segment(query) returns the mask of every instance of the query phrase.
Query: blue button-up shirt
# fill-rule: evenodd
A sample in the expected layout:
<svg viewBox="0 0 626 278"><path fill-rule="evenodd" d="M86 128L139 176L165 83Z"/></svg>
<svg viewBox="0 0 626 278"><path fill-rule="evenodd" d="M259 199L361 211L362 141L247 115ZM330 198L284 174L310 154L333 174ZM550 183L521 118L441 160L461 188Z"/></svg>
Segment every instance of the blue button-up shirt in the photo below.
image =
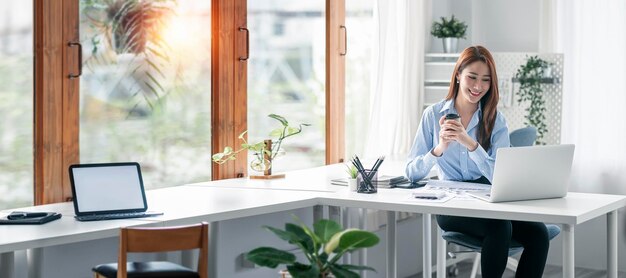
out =
<svg viewBox="0 0 626 278"><path fill-rule="evenodd" d="M406 170L407 177L413 181L425 178L435 164L439 166L439 179L463 181L474 180L484 175L491 183L496 156L497 149L503 147L510 147L510 141L506 121L502 114L498 111L491 137L491 149L485 150L480 144L475 151L469 151L465 146L453 140L441 157L434 156L431 151L439 142L439 134L440 130L439 119L444 115L450 113L458 114L454 106L454 100L444 100L425 109L407 161ZM483 115L480 105L472 117L466 130L469 136L477 141L479 118Z"/></svg>

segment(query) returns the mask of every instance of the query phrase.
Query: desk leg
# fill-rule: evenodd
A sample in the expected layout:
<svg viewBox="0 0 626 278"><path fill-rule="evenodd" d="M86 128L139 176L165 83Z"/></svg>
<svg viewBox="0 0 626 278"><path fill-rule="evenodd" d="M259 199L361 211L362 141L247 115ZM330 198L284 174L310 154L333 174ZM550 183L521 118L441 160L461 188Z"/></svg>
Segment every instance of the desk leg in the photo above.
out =
<svg viewBox="0 0 626 278"><path fill-rule="evenodd" d="M38 278L42 277L41 273L43 261L43 248L32 248L34 249L29 249L27 250L28 272L28 277L31 278Z"/></svg>
<svg viewBox="0 0 626 278"><path fill-rule="evenodd" d="M567 224L563 224L562 230L563 246L563 278L574 278L575 276L575 230L574 226Z"/></svg>
<svg viewBox="0 0 626 278"><path fill-rule="evenodd" d="M367 213L367 209L363 208L359 208L359 221L358 228L364 230L366 229L366 225L367 221L366 222ZM359 253L359 265L367 265L367 250L366 248L362 248L358 251ZM360 271L361 277L366 278L367 274L367 272L363 270Z"/></svg>
<svg viewBox="0 0 626 278"><path fill-rule="evenodd" d="M342 215L341 214L342 212L341 207L335 206L328 206L328 218L338 223L341 223L342 219Z"/></svg>
<svg viewBox="0 0 626 278"><path fill-rule="evenodd" d="M181 251L181 263L182 265L191 269L195 269L194 266L194 250L185 250Z"/></svg>
<svg viewBox="0 0 626 278"><path fill-rule="evenodd" d="M617 278L618 258L618 211L614 210L607 214L607 270L608 278Z"/></svg>
<svg viewBox="0 0 626 278"><path fill-rule="evenodd" d="M324 206L320 205L317 205L313 207L313 222L315 223L324 218Z"/></svg>
<svg viewBox="0 0 626 278"><path fill-rule="evenodd" d="M14 277L14 252L7 252L5 253L0 253L0 277L10 277L8 278Z"/></svg>
<svg viewBox="0 0 626 278"><path fill-rule="evenodd" d="M208 267L208 278L216 278L218 273L217 268L218 243L219 221L215 221L210 223L209 228L209 241Z"/></svg>
<svg viewBox="0 0 626 278"><path fill-rule="evenodd" d="M387 273L386 278L396 278L396 211L387 211Z"/></svg>
<svg viewBox="0 0 626 278"><path fill-rule="evenodd" d="M345 228L351 228L350 217L349 213L350 209L346 207L342 207L341 209L342 227ZM353 264L352 259L351 253L347 252L349 253L345 253L342 259L344 264Z"/></svg>
<svg viewBox="0 0 626 278"><path fill-rule="evenodd" d="M431 226L432 221L431 214L426 214L426 213L422 215L423 226L422 224L423 234L423 277L425 278L432 277L432 256L431 258L432 250L432 246L431 242L432 238L431 233Z"/></svg>
<svg viewBox="0 0 626 278"><path fill-rule="evenodd" d="M438 227L436 227L437 231L437 237L436 241L437 245L437 278L445 278L447 273L446 272L446 258L447 252L446 248L447 244L445 240L443 238L443 230Z"/></svg>

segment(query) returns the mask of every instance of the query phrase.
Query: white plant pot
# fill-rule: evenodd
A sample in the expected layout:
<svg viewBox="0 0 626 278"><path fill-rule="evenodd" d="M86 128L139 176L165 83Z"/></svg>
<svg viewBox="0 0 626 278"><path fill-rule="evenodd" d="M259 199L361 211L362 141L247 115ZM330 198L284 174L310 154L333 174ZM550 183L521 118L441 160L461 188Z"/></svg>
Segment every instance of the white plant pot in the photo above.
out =
<svg viewBox="0 0 626 278"><path fill-rule="evenodd" d="M459 39L457 38L450 37L448 38L442 38L443 45L443 49L444 53L455 53L457 52L458 42Z"/></svg>
<svg viewBox="0 0 626 278"><path fill-rule="evenodd" d="M357 180L356 178L352 179L354 178L349 178L348 181L348 185L349 191L357 191Z"/></svg>

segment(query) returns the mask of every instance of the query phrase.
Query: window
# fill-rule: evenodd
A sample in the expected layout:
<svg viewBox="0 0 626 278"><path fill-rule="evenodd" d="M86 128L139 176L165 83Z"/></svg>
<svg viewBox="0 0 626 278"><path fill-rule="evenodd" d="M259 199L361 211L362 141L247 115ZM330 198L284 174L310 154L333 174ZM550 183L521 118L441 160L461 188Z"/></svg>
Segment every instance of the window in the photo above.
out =
<svg viewBox="0 0 626 278"><path fill-rule="evenodd" d="M277 172L323 165L325 161L325 54L326 49L325 34L325 2L320 0L294 1L282 0L284 1L248 1L247 24L250 34L250 58L248 62L248 138L250 142L258 142L267 139L270 131L281 126L278 122L268 117L267 114L278 114L285 117L292 126L301 123L307 123L313 126L305 127L302 133L285 140L284 147L288 159L276 159L272 166Z"/></svg>
<svg viewBox="0 0 626 278"><path fill-rule="evenodd" d="M0 128L0 209L32 205L33 201L33 62L33 1L22 1L0 0L0 56L0 84L2 84L0 95L0 115L2 115L2 124Z"/></svg>
<svg viewBox="0 0 626 278"><path fill-rule="evenodd" d="M346 157L350 157L355 154L359 156L364 156L365 141L363 137L367 136L370 106L369 97L370 91L372 48L374 44L372 33L374 29L374 20L373 15L374 1L350 0L346 0L346 26L348 34L348 44L349 48L346 58L346 96L345 111L346 115L345 134Z"/></svg>
<svg viewBox="0 0 626 278"><path fill-rule="evenodd" d="M211 173L211 31L211 1L198 0L194 1L92 1L80 0L80 40L83 46L83 74L80 81L80 163L120 161L138 161L141 165L146 188L155 188L209 180Z"/></svg>

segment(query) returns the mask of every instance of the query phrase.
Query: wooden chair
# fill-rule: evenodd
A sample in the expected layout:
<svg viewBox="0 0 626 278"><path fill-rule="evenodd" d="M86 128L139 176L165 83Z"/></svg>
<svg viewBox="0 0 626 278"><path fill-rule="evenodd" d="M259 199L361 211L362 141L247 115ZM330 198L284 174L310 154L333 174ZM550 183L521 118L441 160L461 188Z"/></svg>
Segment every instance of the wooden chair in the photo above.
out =
<svg viewBox="0 0 626 278"><path fill-rule="evenodd" d="M121 228L118 262L116 263L103 264L96 266L92 269L95 273L95 278L119 278L134 277L138 278L149 277L196 278L207 278L208 274L208 223L204 222L196 225L174 227L156 228ZM159 261L143 262L127 262L127 253L132 252L165 252L183 250L196 249L200 250L199 254L198 267L197 272L175 263Z"/></svg>

